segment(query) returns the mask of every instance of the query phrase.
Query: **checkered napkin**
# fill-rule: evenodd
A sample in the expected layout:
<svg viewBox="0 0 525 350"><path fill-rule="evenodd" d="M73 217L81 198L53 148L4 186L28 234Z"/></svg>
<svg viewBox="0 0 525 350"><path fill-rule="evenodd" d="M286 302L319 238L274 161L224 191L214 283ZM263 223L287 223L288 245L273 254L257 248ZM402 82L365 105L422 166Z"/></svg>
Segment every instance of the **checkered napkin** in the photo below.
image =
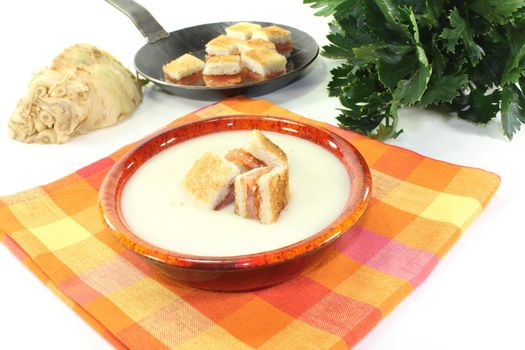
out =
<svg viewBox="0 0 525 350"><path fill-rule="evenodd" d="M323 126L352 142L364 156L371 168L373 179L372 199L366 212L359 222L345 235L329 248L330 259L321 267L277 286L253 292L241 293L220 293L197 290L175 285L116 243L104 227L97 204L97 191L107 171L132 145L127 146L117 152L55 182L10 196L0 197L0 238L41 280L86 321L118 348L147 349L267 348L272 349L348 348L354 345L424 280L469 224L483 209L499 185L499 177L481 170L447 164L331 126L303 118L267 101L236 97L211 106L174 121L173 126L201 118L234 114L256 114L282 116Z"/></svg>

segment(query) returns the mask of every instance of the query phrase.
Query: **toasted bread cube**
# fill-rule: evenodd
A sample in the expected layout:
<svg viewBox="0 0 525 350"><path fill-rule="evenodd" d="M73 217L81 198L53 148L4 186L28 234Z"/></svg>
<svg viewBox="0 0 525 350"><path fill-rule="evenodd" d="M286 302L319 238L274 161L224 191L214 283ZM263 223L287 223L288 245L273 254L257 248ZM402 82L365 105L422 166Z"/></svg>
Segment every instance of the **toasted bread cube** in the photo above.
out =
<svg viewBox="0 0 525 350"><path fill-rule="evenodd" d="M261 223L268 224L275 222L279 217L282 211L288 203L289 199L289 178L288 167L279 167L266 174L261 176L257 182L260 201L259 205L258 218Z"/></svg>
<svg viewBox="0 0 525 350"><path fill-rule="evenodd" d="M240 22L225 28L227 36L243 40L251 39L253 30L261 29L261 26L258 24L256 24L248 22Z"/></svg>
<svg viewBox="0 0 525 350"><path fill-rule="evenodd" d="M206 61L203 78L207 86L226 86L239 84L242 80L240 58L238 55L230 55L226 56L209 56Z"/></svg>
<svg viewBox="0 0 525 350"><path fill-rule="evenodd" d="M183 190L190 196L203 203L212 209L216 209L220 207L224 200L228 198L233 189L233 185L235 178L240 172L237 166L212 152L207 152L195 162L184 178L182 185Z"/></svg>
<svg viewBox="0 0 525 350"><path fill-rule="evenodd" d="M241 59L243 66L243 75L248 80L260 81L265 80L284 74L286 71L286 67L287 61L285 57L274 50L264 48L262 49L257 49L244 52L241 55Z"/></svg>
<svg viewBox="0 0 525 350"><path fill-rule="evenodd" d="M258 159L268 166L272 167L287 166L289 162L285 153L279 146L274 143L267 137L263 133L256 129L252 130L252 135L249 141L245 146L244 149Z"/></svg>
<svg viewBox="0 0 525 350"><path fill-rule="evenodd" d="M266 27L254 31L252 35L252 39L261 39L265 40L270 41L275 44L277 51L287 57L289 56L293 49L292 40L290 31L280 27L274 25Z"/></svg>
<svg viewBox="0 0 525 350"><path fill-rule="evenodd" d="M264 48L269 49L276 50L275 44L269 41L268 41L261 39L252 39L248 40L239 42L238 47L238 48L241 53L255 49L259 49Z"/></svg>
<svg viewBox="0 0 525 350"><path fill-rule="evenodd" d="M234 185L235 201L235 213L242 217L256 219L263 224L270 224L276 221L287 204L289 200L289 179L288 166L273 168L269 167L257 168L240 175L236 177Z"/></svg>
<svg viewBox="0 0 525 350"><path fill-rule="evenodd" d="M202 84L202 73L204 66L204 62L198 58L190 54L185 54L163 66L163 71L165 75L165 79L171 82L178 84L195 85Z"/></svg>
<svg viewBox="0 0 525 350"><path fill-rule="evenodd" d="M204 75L230 75L239 74L241 71L240 57L237 55L227 55L225 56L210 56L206 61L205 66L203 72Z"/></svg>
<svg viewBox="0 0 525 350"><path fill-rule="evenodd" d="M213 56L217 56L234 55L239 53L238 47L239 39L226 36L227 35L219 35L219 36L211 40L207 43L205 48L208 55Z"/></svg>

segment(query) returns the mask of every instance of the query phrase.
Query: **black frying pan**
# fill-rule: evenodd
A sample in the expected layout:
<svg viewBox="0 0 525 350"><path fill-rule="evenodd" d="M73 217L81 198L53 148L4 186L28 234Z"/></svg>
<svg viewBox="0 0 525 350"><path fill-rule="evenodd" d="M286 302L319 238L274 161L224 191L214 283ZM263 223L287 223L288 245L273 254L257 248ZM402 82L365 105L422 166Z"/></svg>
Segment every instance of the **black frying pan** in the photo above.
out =
<svg viewBox="0 0 525 350"><path fill-rule="evenodd" d="M294 49L288 59L287 72L283 75L266 81L246 83L228 87L212 87L179 85L164 81L163 76L162 66L172 60L186 53L190 52L198 57L203 58L205 54L204 48L206 43L217 36L225 33L225 28L236 22L223 22L199 25L167 33L162 27L144 7L132 0L105 0L128 16L147 39L148 43L139 49L135 57L134 63L138 73L154 83L164 90L172 94L195 99L214 100L236 95L258 96L277 90L304 76L308 71L319 52L319 47L311 36L299 30L285 25L277 24L291 32ZM263 26L270 25L274 23L252 21Z"/></svg>

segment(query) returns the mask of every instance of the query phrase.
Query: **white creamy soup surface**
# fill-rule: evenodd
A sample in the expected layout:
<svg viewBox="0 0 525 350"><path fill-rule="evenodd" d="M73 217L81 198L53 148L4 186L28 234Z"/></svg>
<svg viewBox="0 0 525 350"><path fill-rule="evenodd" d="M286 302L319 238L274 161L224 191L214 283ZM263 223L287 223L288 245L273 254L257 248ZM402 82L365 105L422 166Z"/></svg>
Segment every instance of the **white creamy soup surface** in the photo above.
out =
<svg viewBox="0 0 525 350"><path fill-rule="evenodd" d="M350 191L349 177L343 165L336 156L314 143L292 136L271 132L263 132L288 155L290 179L290 201L277 222L267 225L235 215L232 204L218 211L211 210L185 196L181 189L181 183L186 173L197 159L210 150L222 155L232 148L241 147L249 140L252 131L227 131L199 137L183 142L161 152L142 165L128 181L122 193L121 204L125 220L136 235L154 245L172 251L187 254L205 256L232 256L257 253L280 248L300 241L320 231L336 219L342 212Z"/></svg>

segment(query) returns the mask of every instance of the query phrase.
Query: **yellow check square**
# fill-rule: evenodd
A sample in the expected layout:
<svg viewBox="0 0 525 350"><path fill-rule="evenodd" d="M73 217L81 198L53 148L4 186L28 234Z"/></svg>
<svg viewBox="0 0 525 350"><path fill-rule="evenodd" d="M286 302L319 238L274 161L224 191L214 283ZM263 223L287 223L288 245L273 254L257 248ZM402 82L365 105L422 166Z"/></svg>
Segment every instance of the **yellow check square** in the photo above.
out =
<svg viewBox="0 0 525 350"><path fill-rule="evenodd" d="M147 277L134 284L118 290L107 297L116 305L121 309L134 321L138 321L155 313L162 308L168 305L179 301L180 297L151 278Z"/></svg>
<svg viewBox="0 0 525 350"><path fill-rule="evenodd" d="M372 175L374 180L373 183L372 192L375 198L382 200L387 197L393 191L399 186L402 181L396 178L375 170L371 168Z"/></svg>
<svg viewBox="0 0 525 350"><path fill-rule="evenodd" d="M55 251L72 245L93 236L85 228L69 217L66 217L62 219L46 225L30 229L30 230L40 242L46 246L51 251Z"/></svg>
<svg viewBox="0 0 525 350"><path fill-rule="evenodd" d="M248 350L253 348L245 344L218 325L216 325L211 327L197 336L182 344L177 346L177 350L192 350L196 349L203 350L229 349Z"/></svg>
<svg viewBox="0 0 525 350"><path fill-rule="evenodd" d="M450 223L430 220L422 217L418 217L412 222L395 237L395 241L399 242L405 245L424 251L430 252L438 256L442 257L445 253L457 239L461 233L461 230L456 226Z"/></svg>
<svg viewBox="0 0 525 350"><path fill-rule="evenodd" d="M117 253L95 237L92 236L77 244L68 245L65 249L58 250L54 252L55 256L58 258L72 270L77 274L81 274L85 272L104 265L117 256Z"/></svg>
<svg viewBox="0 0 525 350"><path fill-rule="evenodd" d="M150 334L161 341L171 349L173 349L189 340L199 336L209 328L213 327L214 322L209 319L182 299L176 301L139 321L138 324ZM191 319L191 325L187 323Z"/></svg>
<svg viewBox="0 0 525 350"><path fill-rule="evenodd" d="M407 295L412 291L410 284L406 281L396 277L389 275L367 266L363 265L336 288L335 291L340 294L377 307L381 312L384 317Z"/></svg>
<svg viewBox="0 0 525 350"><path fill-rule="evenodd" d="M49 224L68 216L41 190L33 190L28 194L23 195L26 197L33 197L10 205L9 208L12 213L19 222L26 228L33 228Z"/></svg>
<svg viewBox="0 0 525 350"><path fill-rule="evenodd" d="M380 200L385 203L409 213L417 215L423 211L430 205L439 194L439 192L406 182L400 182L398 186Z"/></svg>
<svg viewBox="0 0 525 350"><path fill-rule="evenodd" d="M43 244L35 238L34 234L27 230L20 230L22 231L12 232L11 237L20 247L24 247L25 252L32 258L47 253L49 253L49 249Z"/></svg>
<svg viewBox="0 0 525 350"><path fill-rule="evenodd" d="M481 212L482 207L479 201L470 197L466 197L444 193L440 193L436 199L422 212L420 216L432 220L450 223L462 229L462 230L467 226L477 213Z"/></svg>
<svg viewBox="0 0 525 350"><path fill-rule="evenodd" d="M287 348L304 349L345 349L347 348L344 342L340 337L312 326L300 320L295 320L290 324L263 344L259 349L276 349L283 348L283 344L288 344Z"/></svg>

